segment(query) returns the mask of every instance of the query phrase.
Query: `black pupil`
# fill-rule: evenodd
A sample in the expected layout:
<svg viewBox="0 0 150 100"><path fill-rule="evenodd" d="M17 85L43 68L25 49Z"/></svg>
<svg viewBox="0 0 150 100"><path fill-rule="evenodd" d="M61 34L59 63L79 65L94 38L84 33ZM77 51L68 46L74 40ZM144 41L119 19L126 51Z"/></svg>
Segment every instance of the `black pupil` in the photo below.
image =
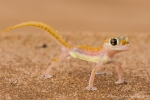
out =
<svg viewBox="0 0 150 100"><path fill-rule="evenodd" d="M117 46L117 39L111 39L111 42L110 40L111 45L115 46L116 44Z"/></svg>

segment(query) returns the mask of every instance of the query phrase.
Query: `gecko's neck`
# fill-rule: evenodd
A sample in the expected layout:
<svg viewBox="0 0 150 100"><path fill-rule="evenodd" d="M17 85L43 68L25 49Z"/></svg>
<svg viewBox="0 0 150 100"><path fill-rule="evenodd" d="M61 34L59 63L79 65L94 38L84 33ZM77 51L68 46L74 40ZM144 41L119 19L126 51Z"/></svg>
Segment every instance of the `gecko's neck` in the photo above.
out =
<svg viewBox="0 0 150 100"><path fill-rule="evenodd" d="M105 50L105 51L110 58L113 58L116 53L115 51L109 51Z"/></svg>
<svg viewBox="0 0 150 100"><path fill-rule="evenodd" d="M105 44L103 45L104 49L104 50L108 57L113 58L114 56L117 52L112 50L107 50Z"/></svg>

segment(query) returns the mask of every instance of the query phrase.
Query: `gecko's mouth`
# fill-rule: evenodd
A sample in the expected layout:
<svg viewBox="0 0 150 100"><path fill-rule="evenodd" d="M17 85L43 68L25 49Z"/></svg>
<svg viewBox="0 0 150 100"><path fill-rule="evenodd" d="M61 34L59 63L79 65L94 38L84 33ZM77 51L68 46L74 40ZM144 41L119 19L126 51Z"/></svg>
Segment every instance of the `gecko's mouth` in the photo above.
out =
<svg viewBox="0 0 150 100"><path fill-rule="evenodd" d="M125 44L127 45L124 45L112 47L112 50L119 50L124 51L125 50L129 50L129 46L130 48L129 44Z"/></svg>
<svg viewBox="0 0 150 100"><path fill-rule="evenodd" d="M128 44L123 45L119 45L113 46L109 44L105 44L105 48L108 50L123 51L129 50L130 45Z"/></svg>

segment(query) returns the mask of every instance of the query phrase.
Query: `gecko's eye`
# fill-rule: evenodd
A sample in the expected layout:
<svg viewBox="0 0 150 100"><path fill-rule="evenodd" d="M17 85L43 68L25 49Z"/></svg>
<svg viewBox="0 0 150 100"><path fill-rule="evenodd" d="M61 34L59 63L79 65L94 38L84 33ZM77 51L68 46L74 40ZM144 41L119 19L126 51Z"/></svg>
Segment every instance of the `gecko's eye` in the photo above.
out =
<svg viewBox="0 0 150 100"><path fill-rule="evenodd" d="M116 46L117 44L117 39L113 38L110 40L110 44L113 46Z"/></svg>

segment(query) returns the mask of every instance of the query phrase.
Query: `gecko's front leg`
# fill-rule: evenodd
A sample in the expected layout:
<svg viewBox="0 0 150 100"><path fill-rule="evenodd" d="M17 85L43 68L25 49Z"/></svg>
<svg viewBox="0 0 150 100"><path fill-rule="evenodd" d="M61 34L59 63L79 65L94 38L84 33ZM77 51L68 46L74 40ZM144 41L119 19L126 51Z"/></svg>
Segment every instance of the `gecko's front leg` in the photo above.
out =
<svg viewBox="0 0 150 100"><path fill-rule="evenodd" d="M93 84L95 77L96 72L102 67L102 61L100 61L93 69L91 73L90 80L89 81L89 85L85 88L88 90L97 90L97 88L93 86Z"/></svg>
<svg viewBox="0 0 150 100"><path fill-rule="evenodd" d="M121 63L117 61L113 61L113 62L116 66L116 68L118 75L118 81L114 83L117 84L121 84L126 82L123 80L123 73L121 65Z"/></svg>

